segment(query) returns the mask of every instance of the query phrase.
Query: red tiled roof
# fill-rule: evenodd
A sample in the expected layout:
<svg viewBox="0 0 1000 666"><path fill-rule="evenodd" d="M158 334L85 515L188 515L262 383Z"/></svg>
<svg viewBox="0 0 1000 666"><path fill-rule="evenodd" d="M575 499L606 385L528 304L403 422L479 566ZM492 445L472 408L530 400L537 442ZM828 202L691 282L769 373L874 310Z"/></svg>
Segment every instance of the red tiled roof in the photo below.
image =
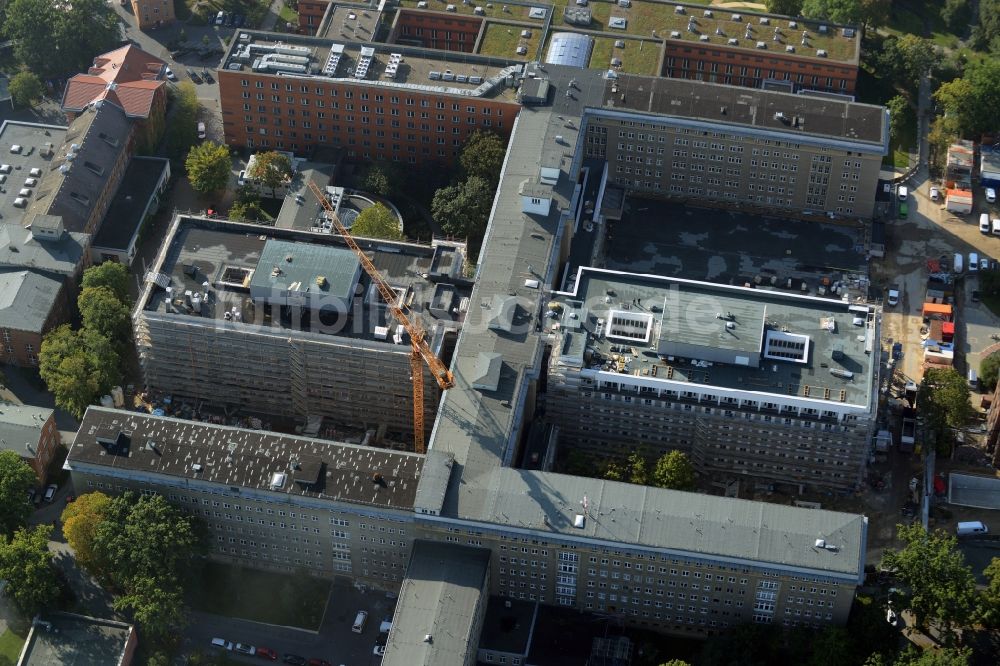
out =
<svg viewBox="0 0 1000 666"><path fill-rule="evenodd" d="M158 89L166 84L159 77L165 64L162 60L130 44L96 57L92 68L85 74L79 74L69 79L64 94L62 108L68 111L80 111L92 102L101 99L109 99L122 107L128 116L148 117Z"/></svg>

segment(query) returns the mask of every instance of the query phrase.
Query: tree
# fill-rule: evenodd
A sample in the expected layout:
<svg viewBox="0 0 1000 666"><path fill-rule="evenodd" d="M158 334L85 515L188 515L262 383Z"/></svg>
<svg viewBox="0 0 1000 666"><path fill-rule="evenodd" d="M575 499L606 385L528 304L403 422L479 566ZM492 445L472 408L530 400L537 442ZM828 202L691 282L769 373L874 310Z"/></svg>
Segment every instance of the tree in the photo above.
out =
<svg viewBox="0 0 1000 666"><path fill-rule="evenodd" d="M464 182L439 189L435 194L431 206L433 218L441 227L444 232L452 236L468 238L472 247L477 248L485 233L494 194L491 184L479 176L471 176Z"/></svg>
<svg viewBox="0 0 1000 666"><path fill-rule="evenodd" d="M695 474L692 464L686 455L680 451L674 450L667 453L658 459L653 474L653 482L658 487L677 490L692 490L695 485Z"/></svg>
<svg viewBox="0 0 1000 666"><path fill-rule="evenodd" d="M94 542L98 527L105 519L111 499L102 492L91 492L79 496L74 502L67 504L61 516L61 520L63 524L63 534L69 544L74 550L77 563L85 570L96 576L96 563L94 551Z"/></svg>
<svg viewBox="0 0 1000 666"><path fill-rule="evenodd" d="M104 286L85 287L81 292L77 300L84 328L97 333L101 335L113 343L125 345L130 336L130 312L128 306L120 300L112 289Z"/></svg>
<svg viewBox="0 0 1000 666"><path fill-rule="evenodd" d="M988 57L970 61L965 69L963 77L943 84L934 92L934 98L947 114L956 116L957 121L957 131L964 136L975 137L994 130L996 109L1000 107L1000 59Z"/></svg>
<svg viewBox="0 0 1000 666"><path fill-rule="evenodd" d="M939 172L944 170L948 147L959 138L958 119L955 115L938 116L931 124L928 136L931 162Z"/></svg>
<svg viewBox="0 0 1000 666"><path fill-rule="evenodd" d="M860 0L859 6L860 14L860 23L867 29L873 30L886 24L890 15L891 9L891 0Z"/></svg>
<svg viewBox="0 0 1000 666"><path fill-rule="evenodd" d="M85 409L120 380L120 359L112 344L104 337L92 331L75 331L67 324L54 329L44 336L39 355L39 371L50 392L54 394L57 405L77 417L81 419Z"/></svg>
<svg viewBox="0 0 1000 666"><path fill-rule="evenodd" d="M506 154L506 144L500 136L492 132L478 130L467 138L460 157L460 165L467 178L478 177L491 184L494 189L499 181L500 174Z"/></svg>
<svg viewBox="0 0 1000 666"><path fill-rule="evenodd" d="M964 427L975 414L970 402L970 391L966 379L952 367L930 369L926 371L918 392L918 403L924 416L926 426L937 434L939 443L947 444L951 438L947 436L951 429Z"/></svg>
<svg viewBox="0 0 1000 666"><path fill-rule="evenodd" d="M890 115L890 126L891 136L894 141L898 140L902 129L910 119L908 117L911 112L909 102L902 95L896 95L886 102L886 107L889 111Z"/></svg>
<svg viewBox="0 0 1000 666"><path fill-rule="evenodd" d="M267 151L255 154L253 167L248 170L247 176L272 191L282 186L290 180L293 174L292 165L288 156L276 151Z"/></svg>
<svg viewBox="0 0 1000 666"><path fill-rule="evenodd" d="M803 0L765 0L764 5L769 13L777 14L787 16L796 16L800 15L802 8Z"/></svg>
<svg viewBox="0 0 1000 666"><path fill-rule="evenodd" d="M203 538L194 519L171 505L160 495L138 497L131 492L112 498L107 506L105 519L98 524L94 536L92 548L97 572L121 589L132 592L134 582L144 578L172 577L180 582L203 550Z"/></svg>
<svg viewBox="0 0 1000 666"><path fill-rule="evenodd" d="M198 140L197 135L197 120L200 108L197 96L197 91L192 81L185 80L170 89L173 105L173 114L168 125L166 138L167 152L171 158L178 159L187 155L191 147L195 145Z"/></svg>
<svg viewBox="0 0 1000 666"><path fill-rule="evenodd" d="M970 22L971 16L971 10L968 0L945 0L940 10L940 14L941 18L954 33L963 32Z"/></svg>
<svg viewBox="0 0 1000 666"><path fill-rule="evenodd" d="M16 451L10 450L0 451L0 533L7 536L25 525L32 512L32 507L27 498L29 491L37 481L34 471L21 457Z"/></svg>
<svg viewBox="0 0 1000 666"><path fill-rule="evenodd" d="M629 456L627 460L629 471L629 482L633 484L642 485L648 485L649 479L648 467L645 459L637 452L632 452Z"/></svg>
<svg viewBox="0 0 1000 666"><path fill-rule="evenodd" d="M979 385L985 393L992 394L996 387L1000 370L1000 354L994 353L981 360L978 376Z"/></svg>
<svg viewBox="0 0 1000 666"><path fill-rule="evenodd" d="M397 184L401 177L398 168L391 163L377 162L369 166L361 183L361 188L368 192L391 199L397 192Z"/></svg>
<svg viewBox="0 0 1000 666"><path fill-rule="evenodd" d="M44 96L45 88L38 76L28 70L22 70L16 74L10 79L9 86L9 92L15 105L25 107L30 107Z"/></svg>
<svg viewBox="0 0 1000 666"><path fill-rule="evenodd" d="M46 77L87 70L96 55L113 49L119 42L121 35L118 16L104 0L75 0L71 3L58 3L51 0L12 0L7 7L3 29L4 35L13 41L15 54L31 71Z"/></svg>
<svg viewBox="0 0 1000 666"><path fill-rule="evenodd" d="M919 522L909 525L897 525L898 535L905 545L901 550L887 550L883 556L882 567L896 571L899 579L907 585L907 592L903 594L904 607L912 611L920 628L926 627L929 620L938 623L946 637L953 637L953 627L967 626L973 619L977 610L977 595L974 576L957 545L957 539L940 530L928 534Z"/></svg>
<svg viewBox="0 0 1000 666"><path fill-rule="evenodd" d="M895 59L897 75L896 79L906 87L918 86L921 79L927 76L937 63L939 58L937 50L933 43L928 39L911 34L904 34L894 40L887 40L887 49L889 44L893 45L890 50L894 52L889 56Z"/></svg>
<svg viewBox="0 0 1000 666"><path fill-rule="evenodd" d="M625 481L627 477L627 471L620 463L613 461L609 461L605 466L601 474L601 477L606 480L613 481Z"/></svg>
<svg viewBox="0 0 1000 666"><path fill-rule="evenodd" d="M0 538L0 579L6 580L7 586L5 591L25 615L30 617L52 605L59 595L59 586L55 571L52 565L52 554L48 548L48 543L51 527L46 524L29 529L25 528L18 529L9 540L5 537Z"/></svg>
<svg viewBox="0 0 1000 666"><path fill-rule="evenodd" d="M201 193L215 192L224 189L229 182L232 166L230 155L227 147L210 141L206 141L191 148L185 161L185 165L192 188Z"/></svg>
<svg viewBox="0 0 1000 666"><path fill-rule="evenodd" d="M668 661L661 664L660 666L691 666L690 663L680 659L672 659ZM773 11L772 9L768 11Z"/></svg>
<svg viewBox="0 0 1000 666"><path fill-rule="evenodd" d="M236 200L230 208L228 215L229 219L234 221L249 222L258 222L265 219L265 214L258 201L242 201Z"/></svg>
<svg viewBox="0 0 1000 666"><path fill-rule="evenodd" d="M982 594L982 620L987 626L993 628L1000 626L1000 557L993 557L990 564L984 570L984 575L989 582Z"/></svg>
<svg viewBox="0 0 1000 666"><path fill-rule="evenodd" d="M181 585L169 577L164 580L143 576L133 580L128 591L114 600L113 605L117 612L130 612L135 621L140 625L145 633L160 641L186 624L186 612Z"/></svg>
<svg viewBox="0 0 1000 666"><path fill-rule="evenodd" d="M972 650L949 647L938 650L925 650L910 644L896 660L894 666L969 666Z"/></svg>
<svg viewBox="0 0 1000 666"><path fill-rule="evenodd" d="M127 268L122 264L112 261L107 261L101 264L87 268L84 272L81 285L82 289L98 287L105 287L111 289L119 300L124 303L130 303L128 283L129 277Z"/></svg>
<svg viewBox="0 0 1000 666"><path fill-rule="evenodd" d="M979 9L978 24L973 27L971 40L976 50L990 50L997 53L996 40L1000 35L1000 0L979 0Z"/></svg>
<svg viewBox="0 0 1000 666"><path fill-rule="evenodd" d="M802 15L808 18L820 20L828 20L835 23L849 25L857 25L862 21L861 0L804 0L801 11Z"/></svg>
<svg viewBox="0 0 1000 666"><path fill-rule="evenodd" d="M360 213L351 229L351 233L356 236L371 238L379 238L391 240L401 240L403 235L399 227L399 222L394 213L381 203L377 203L365 209Z"/></svg>

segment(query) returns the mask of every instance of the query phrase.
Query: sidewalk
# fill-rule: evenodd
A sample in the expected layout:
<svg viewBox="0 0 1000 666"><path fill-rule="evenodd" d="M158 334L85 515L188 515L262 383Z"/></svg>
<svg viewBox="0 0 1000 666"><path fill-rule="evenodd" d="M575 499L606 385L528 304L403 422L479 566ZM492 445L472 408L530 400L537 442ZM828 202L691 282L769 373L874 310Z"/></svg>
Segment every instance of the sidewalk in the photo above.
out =
<svg viewBox="0 0 1000 666"><path fill-rule="evenodd" d="M272 0L267 12L261 23L260 30L269 31L273 31L278 20L281 9L284 3L284 0Z"/></svg>

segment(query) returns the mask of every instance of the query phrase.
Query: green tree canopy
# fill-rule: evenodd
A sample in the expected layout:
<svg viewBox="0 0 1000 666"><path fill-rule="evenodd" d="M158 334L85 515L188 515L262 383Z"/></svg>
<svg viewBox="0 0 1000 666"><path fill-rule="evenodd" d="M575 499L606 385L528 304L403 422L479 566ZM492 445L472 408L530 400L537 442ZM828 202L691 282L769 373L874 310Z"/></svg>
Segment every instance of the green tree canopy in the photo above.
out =
<svg viewBox="0 0 1000 666"><path fill-rule="evenodd" d="M125 345L130 337L130 312L128 306L120 300L111 288L102 286L96 287L85 287L78 296L77 304L80 311L84 328L99 334L116 344Z"/></svg>
<svg viewBox="0 0 1000 666"><path fill-rule="evenodd" d="M765 0L764 4L768 12L781 15L790 16L797 16L801 13L804 0Z"/></svg>
<svg viewBox="0 0 1000 666"><path fill-rule="evenodd" d="M978 50L989 50L995 53L1000 52L1000 0L979 0L979 10L978 23L974 26L972 34L972 42Z"/></svg>
<svg viewBox="0 0 1000 666"><path fill-rule="evenodd" d="M86 570L91 572L96 570L96 562L94 552L94 542L98 526L104 521L111 501L110 497L100 492L91 492L79 496L74 502L67 504L61 515L61 520L63 524L63 534L69 544L73 548L77 563Z"/></svg>
<svg viewBox="0 0 1000 666"><path fill-rule="evenodd" d="M801 12L803 16L813 19L830 21L838 24L855 25L860 24L862 17L862 5L861 0L804 0Z"/></svg>
<svg viewBox="0 0 1000 666"><path fill-rule="evenodd" d="M1000 353L994 353L982 359L980 363L980 367L978 377L979 384L985 393L991 393L995 390L998 379L998 371L1000 371Z"/></svg>
<svg viewBox="0 0 1000 666"><path fill-rule="evenodd" d="M984 570L984 576L988 579L988 584L982 595L982 615L984 623L989 627L996 628L1000 625L1000 557L993 557L990 564Z"/></svg>
<svg viewBox="0 0 1000 666"><path fill-rule="evenodd" d="M495 188L499 181L500 173L506 153L506 144L500 136L492 132L478 130L467 138L460 157L460 165L467 178L479 177Z"/></svg>
<svg viewBox="0 0 1000 666"><path fill-rule="evenodd" d="M29 107L33 105L44 96L45 89L43 84L36 74L28 70L22 70L16 74L10 79L9 86L9 92L15 105L23 107Z"/></svg>
<svg viewBox="0 0 1000 666"><path fill-rule="evenodd" d="M122 302L128 304L130 301L128 283L129 278L128 269L122 264L112 261L108 261L101 264L89 267L84 272L81 287L84 289L94 287L106 287L112 290L117 298Z"/></svg>
<svg viewBox="0 0 1000 666"><path fill-rule="evenodd" d="M174 109L167 130L166 139L167 153L173 159L180 159L188 154L191 148L198 141L197 134L197 120L200 108L194 83L185 79L170 89L171 98Z"/></svg>
<svg viewBox="0 0 1000 666"><path fill-rule="evenodd" d="M32 512L32 507L27 498L28 492L37 482L37 478L33 470L21 457L15 450L2 450L0 454L0 534L5 535L13 534L16 529L25 526Z"/></svg>
<svg viewBox="0 0 1000 666"><path fill-rule="evenodd" d="M104 0L75 0L71 3L58 3L51 0L10 0L4 17L3 34L13 42L15 55L32 71L44 77L87 71L96 55L109 51L117 46L121 37L118 15Z"/></svg>
<svg viewBox="0 0 1000 666"><path fill-rule="evenodd" d="M56 404L80 419L89 405L102 395L106 394L120 379L120 359L111 342L96 332L90 331L75 331L67 324L54 329L44 336L39 355L39 365L40 375L55 398Z"/></svg>
<svg viewBox="0 0 1000 666"><path fill-rule="evenodd" d="M918 392L918 403L923 414L927 428L935 432L942 444L950 443L950 429L964 427L974 415L974 410L970 402L970 390L966 379L953 367L928 369L925 373Z"/></svg>
<svg viewBox="0 0 1000 666"><path fill-rule="evenodd" d="M192 188L201 193L215 192L224 189L229 183L232 167L232 162L227 147L210 141L206 141L191 148L185 162L186 169Z"/></svg>
<svg viewBox="0 0 1000 666"><path fill-rule="evenodd" d="M940 14L941 18L952 31L958 33L962 33L971 21L972 15L971 8L968 0L944 0L940 10Z"/></svg>
<svg viewBox="0 0 1000 666"><path fill-rule="evenodd" d="M59 595L59 586L55 571L52 565L52 554L48 548L48 543L51 527L46 524L29 529L25 528L18 529L11 538L0 537L0 579L6 580L7 586L5 592L25 615L30 617L52 605Z"/></svg>
<svg viewBox="0 0 1000 666"><path fill-rule="evenodd" d="M157 640L162 640L186 624L186 610L182 588L178 582L169 577L153 577L141 576L134 579L126 593L116 598L113 603L114 609L119 612L129 612L137 623L141 626L145 634Z"/></svg>
<svg viewBox="0 0 1000 666"><path fill-rule="evenodd" d="M381 202L364 209L358 216L351 230L352 235L370 238L380 238L390 240L401 240L403 235L400 229L397 217Z"/></svg>
<svg viewBox="0 0 1000 666"><path fill-rule="evenodd" d="M472 246L477 247L484 236L494 195L493 188L487 180L477 176L471 176L464 182L439 189L435 193L431 206L432 215L445 233L460 238L468 238Z"/></svg>
<svg viewBox="0 0 1000 666"><path fill-rule="evenodd" d="M642 485L648 485L650 481L648 466L645 458L637 452L632 452L627 459L629 470L629 482L633 484Z"/></svg>
<svg viewBox="0 0 1000 666"><path fill-rule="evenodd" d="M365 191L390 199L396 194L401 176L398 168L393 163L377 162L370 165L366 171L361 183L361 188Z"/></svg>
<svg viewBox="0 0 1000 666"><path fill-rule="evenodd" d="M268 151L255 154L253 167L248 171L247 175L263 187L273 190L280 187L290 180L293 174L291 162L287 155L276 151Z"/></svg>
<svg viewBox="0 0 1000 666"><path fill-rule="evenodd" d="M970 61L966 67L962 78L942 84L934 94L935 99L948 115L956 118L958 131L961 135L978 139L979 135L995 131L996 109L1000 108L1000 58L987 57Z"/></svg>
<svg viewBox="0 0 1000 666"><path fill-rule="evenodd" d="M918 522L910 525L897 525L898 537L905 544L901 550L887 550L883 556L883 567L895 570L898 577L906 586L903 602L905 607L912 611L919 626L923 628L933 619L947 636L953 636L955 627L967 626L974 619L977 609L977 595L974 576L957 545L957 539L940 530L929 534Z"/></svg>
<svg viewBox="0 0 1000 666"><path fill-rule="evenodd" d="M897 140L902 130L908 121L907 115L911 113L909 103L906 98L900 95L896 95L886 102L886 107L889 111L890 115L890 129L893 140Z"/></svg>
<svg viewBox="0 0 1000 666"><path fill-rule="evenodd" d="M239 221L260 222L266 220L266 215L261 206L259 201L245 201L235 200L228 213L229 220Z"/></svg>
<svg viewBox="0 0 1000 666"><path fill-rule="evenodd" d="M677 490L692 490L695 485L695 474L694 469L688 457L682 451L674 450L665 454L658 459L653 472L653 482L658 487Z"/></svg>

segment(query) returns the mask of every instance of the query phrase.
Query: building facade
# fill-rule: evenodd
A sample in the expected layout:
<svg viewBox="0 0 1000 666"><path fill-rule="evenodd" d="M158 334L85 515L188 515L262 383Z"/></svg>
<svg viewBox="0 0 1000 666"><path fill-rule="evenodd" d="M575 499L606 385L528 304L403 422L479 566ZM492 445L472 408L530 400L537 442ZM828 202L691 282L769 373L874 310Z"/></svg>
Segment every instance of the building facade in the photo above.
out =
<svg viewBox="0 0 1000 666"><path fill-rule="evenodd" d="M39 487L45 486L49 467L55 455L61 440L52 409L25 405L16 405L0 401L0 450L12 450L18 453L35 472Z"/></svg>
<svg viewBox="0 0 1000 666"><path fill-rule="evenodd" d="M247 566L285 571L304 570L322 577L343 576L375 589L398 590L417 539L436 543L435 547L458 546L490 553L483 590L491 595L614 615L633 625L684 635L705 636L748 621L825 626L845 623L863 565L865 517L660 490L550 474L507 470L496 479L497 513L491 517L457 519L434 514L442 495L453 469L451 457L434 453L424 456L192 422L91 406L65 463L79 491L158 493L202 519L209 528L213 557ZM529 487L539 482L592 500L556 509L547 525L520 512ZM637 488L649 496L630 507L619 507L622 531L634 520L647 521L660 535L633 536L623 541L608 512ZM702 546L681 533L690 520L690 530L716 534ZM782 533L779 546L751 545L759 555L751 558L744 539L761 545ZM835 552L815 546L816 534L826 534ZM481 624L486 603L480 603L474 624ZM606 514L609 533L599 526Z"/></svg>
<svg viewBox="0 0 1000 666"><path fill-rule="evenodd" d="M514 70L505 62L471 56L452 63L437 57L435 53L394 45L365 45L302 37L292 38L286 43L275 43L267 33L248 33L248 41L234 40L218 74L226 144L237 148L286 150L302 156L319 147L341 147L348 158L416 163L455 161L469 135L478 130L494 131L506 140L520 108L514 99ZM269 54L274 58L262 65L260 57Z"/></svg>
<svg viewBox="0 0 1000 666"><path fill-rule="evenodd" d="M172 24L176 19L173 2L169 0L131 0L131 6L140 31L151 31Z"/></svg>

